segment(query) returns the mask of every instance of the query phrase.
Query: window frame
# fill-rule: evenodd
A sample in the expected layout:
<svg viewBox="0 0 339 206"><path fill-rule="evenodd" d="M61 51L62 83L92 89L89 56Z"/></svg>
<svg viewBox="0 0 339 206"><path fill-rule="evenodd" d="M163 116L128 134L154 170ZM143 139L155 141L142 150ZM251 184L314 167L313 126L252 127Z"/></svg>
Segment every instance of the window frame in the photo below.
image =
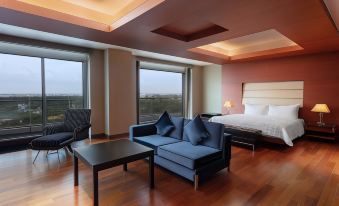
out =
<svg viewBox="0 0 339 206"><path fill-rule="evenodd" d="M140 71L141 69L146 70L159 71L163 72L178 73L182 75L182 98L182 107L181 112L182 117L186 116L185 115L185 104L186 99L185 96L187 91L186 89L186 85L185 83L187 75L186 72L174 71L157 69L151 68L153 69L148 69L144 67L142 69L140 66L140 61L137 61L136 64L136 76L137 78L136 91L137 89L136 94L137 116L137 124L141 124L154 123L155 121L144 122L140 122Z"/></svg>
<svg viewBox="0 0 339 206"><path fill-rule="evenodd" d="M41 124L33 124L26 126L17 126L12 127L0 128L0 140L1 142L1 137L9 135L28 135L37 132L41 132L45 126L52 123L47 123L47 110L46 93L45 70L45 59L52 59L56 60L69 61L78 62L82 63L82 70L83 104L83 108L89 108L89 97L88 93L89 89L88 79L88 75L89 67L88 69L89 61L88 54L83 54L86 55L86 59L81 60L74 58L67 58L66 55L62 58L57 58L52 55L41 56L18 51L6 52L0 50L0 54L13 55L19 56L36 58L40 58L41 62L41 83L42 91L41 89L42 112L42 120ZM45 48L43 49L48 49L52 51L58 51L54 49ZM33 49L37 47L32 46ZM19 45L25 47L25 45ZM71 52L70 50L65 52ZM59 51L61 53L63 52ZM62 56L62 54L59 55Z"/></svg>

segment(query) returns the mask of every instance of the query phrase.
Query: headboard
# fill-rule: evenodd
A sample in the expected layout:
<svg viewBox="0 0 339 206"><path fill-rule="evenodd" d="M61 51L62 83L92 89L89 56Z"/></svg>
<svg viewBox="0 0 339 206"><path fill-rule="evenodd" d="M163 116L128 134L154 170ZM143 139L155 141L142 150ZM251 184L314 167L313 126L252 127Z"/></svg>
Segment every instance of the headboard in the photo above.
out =
<svg viewBox="0 0 339 206"><path fill-rule="evenodd" d="M274 82L252 83L243 83L243 93L242 104L248 103L251 104L264 104L285 105L300 104L301 107L303 107L303 101L304 81L284 81L282 82Z"/></svg>

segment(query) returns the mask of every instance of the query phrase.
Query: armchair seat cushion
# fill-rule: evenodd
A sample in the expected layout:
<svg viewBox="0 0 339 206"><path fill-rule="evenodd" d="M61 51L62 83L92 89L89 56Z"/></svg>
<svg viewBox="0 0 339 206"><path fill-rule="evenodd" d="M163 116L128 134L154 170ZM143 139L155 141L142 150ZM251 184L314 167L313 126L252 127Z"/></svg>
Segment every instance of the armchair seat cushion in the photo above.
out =
<svg viewBox="0 0 339 206"><path fill-rule="evenodd" d="M134 141L138 143L142 144L151 148L154 149L155 154L157 154L157 150L159 146L165 145L173 143L180 142L180 140L174 138L161 136L162 135L148 135L150 136L134 137Z"/></svg>
<svg viewBox="0 0 339 206"><path fill-rule="evenodd" d="M42 150L50 148L55 148L62 147L63 145L63 143L70 141L73 139L73 133L71 132L60 132L62 133L57 133L40 137L35 139L31 141L32 148L37 149L42 149Z"/></svg>
<svg viewBox="0 0 339 206"><path fill-rule="evenodd" d="M214 148L201 145L193 145L189 142L185 141L181 141L181 142L160 146L157 151L159 156L176 163L191 169L195 169L200 167L207 163L216 159L222 158L222 151Z"/></svg>

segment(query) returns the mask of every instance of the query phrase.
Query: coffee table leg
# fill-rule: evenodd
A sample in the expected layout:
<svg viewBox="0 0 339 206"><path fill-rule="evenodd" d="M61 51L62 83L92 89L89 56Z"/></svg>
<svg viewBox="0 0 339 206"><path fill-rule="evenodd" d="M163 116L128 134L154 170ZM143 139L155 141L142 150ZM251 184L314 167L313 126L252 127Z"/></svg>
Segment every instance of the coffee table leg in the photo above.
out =
<svg viewBox="0 0 339 206"><path fill-rule="evenodd" d="M94 206L98 206L99 204L98 188L98 170L97 172L94 168L93 171L93 204Z"/></svg>
<svg viewBox="0 0 339 206"><path fill-rule="evenodd" d="M123 164L123 170L126 171L127 171L127 163Z"/></svg>
<svg viewBox="0 0 339 206"><path fill-rule="evenodd" d="M149 157L149 178L150 188L154 188L154 156L152 153Z"/></svg>
<svg viewBox="0 0 339 206"><path fill-rule="evenodd" d="M74 155L73 154L74 161L73 165L74 163L74 186L78 186L78 158Z"/></svg>

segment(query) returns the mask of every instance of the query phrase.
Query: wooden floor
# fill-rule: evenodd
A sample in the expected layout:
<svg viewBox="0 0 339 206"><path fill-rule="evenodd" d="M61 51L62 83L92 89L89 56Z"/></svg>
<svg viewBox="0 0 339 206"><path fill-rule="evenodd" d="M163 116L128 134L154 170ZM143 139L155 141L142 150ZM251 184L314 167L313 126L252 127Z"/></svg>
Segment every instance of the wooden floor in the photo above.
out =
<svg viewBox="0 0 339 206"><path fill-rule="evenodd" d="M218 205L339 205L339 146L335 144L306 140L301 140L296 142L294 147L260 147L253 154L251 150L237 147L232 147L231 173L224 170L208 180L201 183L198 191L194 191L192 183L159 167L155 168L156 185L154 191L148 188L148 163L144 160L138 161L129 165L129 170L124 173L121 166L99 173L99 197L100 205ZM72 157L64 151L60 151L62 164L58 165L57 154L52 154L46 159L43 152L38 158L35 165L31 165L36 151L26 150L0 155L0 205L8 205L12 206L23 205L56 205L60 206L79 205L92 205L92 179L90 169L80 162L79 188L73 188L73 176ZM91 143L97 143L103 140L95 140Z"/></svg>

